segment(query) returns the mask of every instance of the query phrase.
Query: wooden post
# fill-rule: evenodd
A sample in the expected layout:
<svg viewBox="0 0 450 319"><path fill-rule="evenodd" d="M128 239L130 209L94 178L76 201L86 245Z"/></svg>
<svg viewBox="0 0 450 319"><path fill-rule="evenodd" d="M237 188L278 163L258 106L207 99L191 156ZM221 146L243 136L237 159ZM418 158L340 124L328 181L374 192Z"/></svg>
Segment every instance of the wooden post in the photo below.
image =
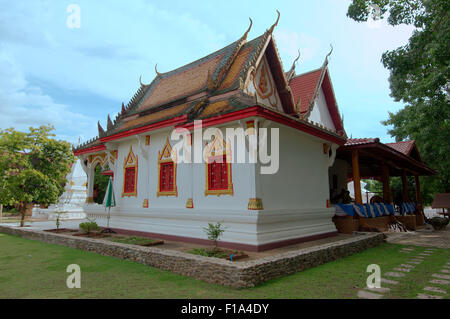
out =
<svg viewBox="0 0 450 319"><path fill-rule="evenodd" d="M417 212L419 216L420 214L420 223L417 224L420 226L422 226L424 221L424 215L422 199L420 188L420 184L419 177L418 175L415 175L415 182L416 192Z"/></svg>
<svg viewBox="0 0 450 319"><path fill-rule="evenodd" d="M402 196L403 202L410 202L408 190L407 179L406 171L407 170L403 169L402 178L401 176L402 184L402 191L403 189Z"/></svg>
<svg viewBox="0 0 450 319"><path fill-rule="evenodd" d="M362 200L361 187L360 180L359 161L359 157L358 150L353 150L352 153L352 161L353 181L354 185L355 203L362 204Z"/></svg>
<svg viewBox="0 0 450 319"><path fill-rule="evenodd" d="M382 166L382 173L383 193L383 201L386 203L391 203L391 199L390 184L389 168L386 163L383 163Z"/></svg>

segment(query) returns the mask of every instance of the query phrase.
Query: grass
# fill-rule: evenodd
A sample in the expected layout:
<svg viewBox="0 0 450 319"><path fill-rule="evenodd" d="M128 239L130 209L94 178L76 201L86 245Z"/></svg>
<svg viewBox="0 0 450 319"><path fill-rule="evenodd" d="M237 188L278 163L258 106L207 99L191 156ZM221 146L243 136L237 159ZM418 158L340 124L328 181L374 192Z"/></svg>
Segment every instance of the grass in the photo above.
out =
<svg viewBox="0 0 450 319"><path fill-rule="evenodd" d="M133 262L66 247L43 243L0 233L0 298L356 298L357 291L366 286L367 266L374 263L380 265L382 272L390 271L408 260L411 254L415 254L425 249L417 247L415 252L410 254L399 253L403 245L384 244L354 255L291 275L269 281L254 288L238 290L208 283ZM423 288L431 278L431 274L439 271L446 262L450 261L450 250L438 249L435 253L403 278L397 286L390 286L392 290L386 298L414 298L418 292L423 292ZM81 289L66 288L66 267L70 264L78 264L81 269ZM449 287L441 286L447 293L446 298L449 298Z"/></svg>
<svg viewBox="0 0 450 319"><path fill-rule="evenodd" d="M112 238L109 240L116 242L127 244L141 245L145 245L150 244L156 242L156 240L148 238L135 236L130 236L128 237L118 237Z"/></svg>
<svg viewBox="0 0 450 319"><path fill-rule="evenodd" d="M228 254L227 253L220 250L201 248L196 248L192 249L187 251L187 252L192 254L204 256L209 257L224 258L228 257Z"/></svg>

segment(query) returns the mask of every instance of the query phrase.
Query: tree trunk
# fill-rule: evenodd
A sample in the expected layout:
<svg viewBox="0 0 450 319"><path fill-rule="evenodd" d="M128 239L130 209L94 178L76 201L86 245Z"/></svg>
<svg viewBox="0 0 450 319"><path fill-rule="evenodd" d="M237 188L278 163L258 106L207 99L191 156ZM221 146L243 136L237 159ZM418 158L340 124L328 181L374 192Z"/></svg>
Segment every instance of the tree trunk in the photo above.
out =
<svg viewBox="0 0 450 319"><path fill-rule="evenodd" d="M3 217L3 204L0 204L0 225L3 221L2 222Z"/></svg>
<svg viewBox="0 0 450 319"><path fill-rule="evenodd" d="M21 202L19 208L20 206L20 212L21 216L20 227L24 227L26 211L26 205Z"/></svg>

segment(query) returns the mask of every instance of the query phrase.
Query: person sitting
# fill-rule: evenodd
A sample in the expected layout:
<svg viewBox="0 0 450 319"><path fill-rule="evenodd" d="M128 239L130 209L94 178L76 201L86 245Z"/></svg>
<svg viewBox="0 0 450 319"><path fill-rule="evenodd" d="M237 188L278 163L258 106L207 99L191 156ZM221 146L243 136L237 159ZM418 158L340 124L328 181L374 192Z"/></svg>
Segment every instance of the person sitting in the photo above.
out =
<svg viewBox="0 0 450 319"><path fill-rule="evenodd" d="M332 198L332 202L335 203L349 204L349 203L353 202L353 200L350 195L350 193L348 190L342 189L340 193Z"/></svg>

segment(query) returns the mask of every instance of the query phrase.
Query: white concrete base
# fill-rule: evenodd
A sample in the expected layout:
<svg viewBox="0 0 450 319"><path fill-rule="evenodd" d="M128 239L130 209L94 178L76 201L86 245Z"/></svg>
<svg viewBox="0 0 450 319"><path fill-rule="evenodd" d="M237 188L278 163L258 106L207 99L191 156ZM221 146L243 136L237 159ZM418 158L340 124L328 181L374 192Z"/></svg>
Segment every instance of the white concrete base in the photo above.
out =
<svg viewBox="0 0 450 319"><path fill-rule="evenodd" d="M82 207L63 205L64 206L56 207L52 206L47 209L33 208L32 217L35 218L40 219L57 220L57 212L66 212L63 214L61 214L61 219L64 220L78 219L82 219L86 218L86 214Z"/></svg>
<svg viewBox="0 0 450 319"><path fill-rule="evenodd" d="M253 210L234 210L218 209L212 210L190 209L153 209L149 208L123 211L116 207L111 209L110 227L129 230L200 239L208 239L204 229L210 223L221 222L225 229L220 241L248 245L257 246L304 237L317 236L324 234L336 232L335 226L331 219L334 212L334 209L282 210L275 211L263 210L259 211ZM94 217L99 225L106 226L108 213L102 205L89 204L83 207L88 217Z"/></svg>

